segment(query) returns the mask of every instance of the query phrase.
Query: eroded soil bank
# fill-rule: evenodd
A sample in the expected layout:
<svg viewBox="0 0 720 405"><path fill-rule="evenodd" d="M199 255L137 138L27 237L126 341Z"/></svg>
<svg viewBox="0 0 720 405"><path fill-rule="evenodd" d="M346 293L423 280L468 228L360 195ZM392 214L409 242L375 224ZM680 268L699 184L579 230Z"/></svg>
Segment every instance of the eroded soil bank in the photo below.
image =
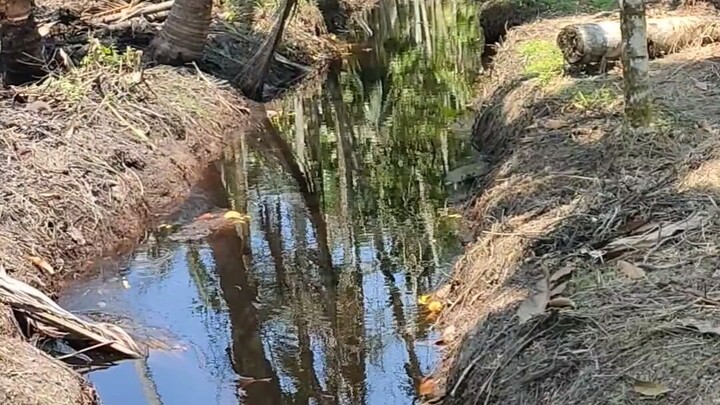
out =
<svg viewBox="0 0 720 405"><path fill-rule="evenodd" d="M226 137L236 135L255 123L254 116L266 119L264 108L243 98L225 82L197 69L159 67L141 71L138 51L118 52L108 47L107 37L89 41L89 45L75 46L74 28L83 27L85 15L105 11L102 5L85 2L44 2L39 3L39 23L63 15L66 20L54 26L51 35L74 59L76 67L31 86L4 90L0 102L3 113L0 119L0 263L10 275L52 296L62 280L89 267L96 258L126 252L137 245L148 226L174 209L184 199L202 169L219 157ZM2 307L0 319L0 404L84 404L97 402L94 390L77 373L33 347L22 336L9 309ZM338 51L324 30L316 30L318 11L306 11L299 22L292 23L281 46L281 63L275 63L268 85L270 98L296 82L298 78L322 67ZM223 77L232 73L252 45L257 43L269 17L261 13L253 19L251 28L234 25L230 17L216 19L203 66ZM132 32L114 33L118 49L149 34L136 26ZM28 256L40 258L52 268L51 272L34 266Z"/></svg>
<svg viewBox="0 0 720 405"><path fill-rule="evenodd" d="M497 51L493 71L481 84L480 110L473 130L475 143L493 169L479 180L480 191L467 208L467 218L475 237L456 266L452 292L439 323L449 344L443 371L445 404L580 404L637 403L648 399L667 404L711 404L719 400L717 361L720 355L718 301L717 255L719 227L716 201L720 197L718 129L720 125L718 64L720 45L698 46L651 62L655 125L642 133L622 130L622 78L617 70L602 76L575 78L563 76L563 58L554 41L560 28L568 24L609 18L589 15L540 19L511 29ZM649 14L717 15L712 7L680 7L671 10L665 7L653 8ZM528 317L527 308L539 308L541 313Z"/></svg>

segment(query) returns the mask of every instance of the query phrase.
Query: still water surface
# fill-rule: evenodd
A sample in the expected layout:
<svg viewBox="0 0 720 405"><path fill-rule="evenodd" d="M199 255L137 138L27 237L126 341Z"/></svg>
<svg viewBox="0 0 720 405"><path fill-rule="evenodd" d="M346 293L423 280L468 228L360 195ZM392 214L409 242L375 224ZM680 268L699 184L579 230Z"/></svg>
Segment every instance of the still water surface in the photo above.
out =
<svg viewBox="0 0 720 405"><path fill-rule="evenodd" d="M101 312L113 319L133 319L128 330L166 343L143 361L125 361L110 367L85 369L105 404L410 404L417 400L417 384L434 366L438 354L427 315L417 305L418 296L432 290L447 274L461 248L457 236L457 219L447 215L450 192L443 185L443 175L469 157L469 142L451 132L451 125L465 113L479 59L474 5L459 2L382 0L377 8L363 16L365 32L354 54L331 68L326 79L267 107L277 112L264 132L243 135L226 150L224 159L211 166L187 203L168 221L183 225L204 212L223 208L249 214L249 221L190 241L180 234L153 234L122 267L108 266L90 279L75 282L64 292L61 304L79 313Z"/></svg>

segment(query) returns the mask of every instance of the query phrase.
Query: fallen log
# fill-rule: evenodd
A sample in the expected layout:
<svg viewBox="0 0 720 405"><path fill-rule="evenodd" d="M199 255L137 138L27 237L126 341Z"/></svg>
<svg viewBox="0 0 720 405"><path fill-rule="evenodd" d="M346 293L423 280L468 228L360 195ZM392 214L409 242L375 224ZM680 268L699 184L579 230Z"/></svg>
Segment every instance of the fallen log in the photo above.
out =
<svg viewBox="0 0 720 405"><path fill-rule="evenodd" d="M146 357L146 352L123 330L119 327L111 324L86 321L74 315L61 307L40 291L29 285L8 275L4 268L0 265L0 302L7 304L13 309L25 315L36 323L41 324L40 330L46 330L52 337L67 336L74 339L94 342L95 347L106 347L111 349L125 357L136 358Z"/></svg>
<svg viewBox="0 0 720 405"><path fill-rule="evenodd" d="M557 45L561 50L566 62L572 65L584 65L619 60L622 53L622 41L619 21L601 21L589 23L574 24L563 27L557 37ZM720 19L707 17L667 17L669 18L648 19L647 26L648 49L650 57L655 58L693 46L720 41Z"/></svg>

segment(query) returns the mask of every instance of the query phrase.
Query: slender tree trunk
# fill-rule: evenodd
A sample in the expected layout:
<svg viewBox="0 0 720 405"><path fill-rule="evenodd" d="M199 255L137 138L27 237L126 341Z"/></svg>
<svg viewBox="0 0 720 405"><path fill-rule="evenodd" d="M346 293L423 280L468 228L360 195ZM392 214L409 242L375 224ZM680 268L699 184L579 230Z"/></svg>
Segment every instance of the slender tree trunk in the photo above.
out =
<svg viewBox="0 0 720 405"><path fill-rule="evenodd" d="M285 0L281 13L276 20L272 28L269 36L263 43L239 74L234 79L246 96L255 100L262 100L264 83L275 51L282 37L286 22L289 18L292 11L297 4L297 0Z"/></svg>
<svg viewBox="0 0 720 405"><path fill-rule="evenodd" d="M152 42L146 52L147 58L162 64L179 65L201 59L202 57L211 21L212 0L175 0L167 20L163 26L163 29Z"/></svg>
<svg viewBox="0 0 720 405"><path fill-rule="evenodd" d="M621 30L623 41L623 48L622 57L625 100L625 114L627 122L633 127L640 127L649 125L651 117L651 96L649 78L649 62L647 44L647 29L644 0L620 0L621 10Z"/></svg>
<svg viewBox="0 0 720 405"><path fill-rule="evenodd" d="M4 77L5 84L12 85L20 85L38 79L44 75L42 56L42 41L33 14L33 5L31 0L0 0L0 64Z"/></svg>

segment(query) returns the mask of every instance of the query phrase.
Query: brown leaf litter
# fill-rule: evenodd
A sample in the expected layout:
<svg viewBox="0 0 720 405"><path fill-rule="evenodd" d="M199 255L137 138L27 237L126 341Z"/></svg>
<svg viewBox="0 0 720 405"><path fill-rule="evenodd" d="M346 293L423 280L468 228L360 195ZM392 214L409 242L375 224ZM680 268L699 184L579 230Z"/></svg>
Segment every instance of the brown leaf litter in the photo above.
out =
<svg viewBox="0 0 720 405"><path fill-rule="evenodd" d="M523 59L517 50L522 42L541 39L552 42L560 27L574 19L541 20L512 30L498 51L492 76L482 83L482 108L475 125L475 145L490 157L492 165L475 200L468 205L466 215L475 225L477 239L456 265L451 303L438 320L440 327L455 326L455 338L446 345L444 370L436 376L443 384L446 404L580 404L635 403L652 398L654 404L709 403L720 401L720 379L717 360L720 356L720 291L719 262L720 219L716 203L720 197L720 182L711 169L720 161L720 142L716 134L703 128L720 126L719 45L697 47L650 63L657 124L650 131L623 132L621 93L621 79L614 71L606 76L577 79L558 77L546 84L523 76ZM590 108L574 101L577 94L603 96L601 104ZM573 122L568 128L557 125L530 127L536 121ZM556 292L561 310L548 308ZM707 90L696 87L694 79L708 84Z"/></svg>

